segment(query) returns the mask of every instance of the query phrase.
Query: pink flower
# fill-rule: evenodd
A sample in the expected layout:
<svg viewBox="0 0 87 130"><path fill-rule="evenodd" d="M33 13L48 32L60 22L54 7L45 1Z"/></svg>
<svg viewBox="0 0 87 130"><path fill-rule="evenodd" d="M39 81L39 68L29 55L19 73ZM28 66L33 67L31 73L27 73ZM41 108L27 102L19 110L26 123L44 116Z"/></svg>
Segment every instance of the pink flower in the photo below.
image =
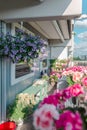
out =
<svg viewBox="0 0 87 130"><path fill-rule="evenodd" d="M57 90L54 90L53 94L55 94L59 92L59 89L55 89Z"/></svg>
<svg viewBox="0 0 87 130"><path fill-rule="evenodd" d="M87 101L87 95L86 93L84 100Z"/></svg>
<svg viewBox="0 0 87 130"><path fill-rule="evenodd" d="M44 105L40 108L35 111L33 117L34 115L34 120L33 124L36 129L45 130L53 130L53 125L54 119L59 119L59 113L57 111L55 106L53 105L46 104Z"/></svg>
<svg viewBox="0 0 87 130"><path fill-rule="evenodd" d="M59 120L56 120L55 123L57 129L59 129L63 128L63 130L82 130L82 121L80 116L78 112L74 113L68 110L67 110L63 112L60 116Z"/></svg>
<svg viewBox="0 0 87 130"><path fill-rule="evenodd" d="M49 95L48 97L44 98L42 102L40 103L39 107L40 107L45 104L54 104L52 105L57 106L58 102L58 100L56 96L54 95Z"/></svg>
<svg viewBox="0 0 87 130"><path fill-rule="evenodd" d="M81 72L74 72L73 75L73 81L75 82L80 81L83 75L83 73Z"/></svg>
<svg viewBox="0 0 87 130"><path fill-rule="evenodd" d="M58 77L59 78L61 78L61 76L58 72L54 71L53 70L50 74L50 76L54 75Z"/></svg>
<svg viewBox="0 0 87 130"><path fill-rule="evenodd" d="M71 94L69 89L67 88L63 90L63 96L67 99L71 98Z"/></svg>
<svg viewBox="0 0 87 130"><path fill-rule="evenodd" d="M64 102L60 102L57 106L57 109L60 110L64 109L65 107L65 106Z"/></svg>
<svg viewBox="0 0 87 130"><path fill-rule="evenodd" d="M65 101L71 97L71 94L69 89L67 88L65 89L64 89L60 91L59 91L56 93L55 93L57 100L61 101ZM55 92L56 92L56 91L55 90Z"/></svg>
<svg viewBox="0 0 87 130"><path fill-rule="evenodd" d="M68 88L72 96L77 96L84 93L83 88L80 84L75 84L67 88L67 90Z"/></svg>
<svg viewBox="0 0 87 130"><path fill-rule="evenodd" d="M68 71L64 70L62 73L62 75L65 75L65 77L68 73Z"/></svg>
<svg viewBox="0 0 87 130"><path fill-rule="evenodd" d="M56 73L56 76L59 78L61 78L61 75L58 73Z"/></svg>
<svg viewBox="0 0 87 130"><path fill-rule="evenodd" d="M87 86L87 77L84 77L82 80L82 84L85 86Z"/></svg>

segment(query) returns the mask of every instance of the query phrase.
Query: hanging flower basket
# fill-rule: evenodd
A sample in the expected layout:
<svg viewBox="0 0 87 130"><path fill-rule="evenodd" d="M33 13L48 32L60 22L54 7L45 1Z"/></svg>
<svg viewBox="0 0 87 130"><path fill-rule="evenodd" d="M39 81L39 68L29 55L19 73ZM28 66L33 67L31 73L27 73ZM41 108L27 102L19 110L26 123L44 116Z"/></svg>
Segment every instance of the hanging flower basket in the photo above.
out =
<svg viewBox="0 0 87 130"><path fill-rule="evenodd" d="M1 124L0 125L0 130L15 130L16 129L16 125L15 122L11 121L6 121L8 122L5 122Z"/></svg>
<svg viewBox="0 0 87 130"><path fill-rule="evenodd" d="M6 35L2 34L0 36L0 57L6 56L10 58L13 62L14 63L22 62L26 61L27 62L31 60L29 59L33 59L38 57L40 52L41 52L41 48L44 47L44 40L43 40L38 36L36 36L29 34L26 35L23 31L19 30L20 31L17 31L15 36L10 35L12 34L7 33Z"/></svg>

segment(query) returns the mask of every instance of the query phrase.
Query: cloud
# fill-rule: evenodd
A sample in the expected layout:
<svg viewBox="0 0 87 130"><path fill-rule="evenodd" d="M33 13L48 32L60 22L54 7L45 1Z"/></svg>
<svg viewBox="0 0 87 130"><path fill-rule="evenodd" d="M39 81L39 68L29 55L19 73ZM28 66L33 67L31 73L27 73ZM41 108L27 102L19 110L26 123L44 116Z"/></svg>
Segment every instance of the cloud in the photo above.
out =
<svg viewBox="0 0 87 130"><path fill-rule="evenodd" d="M82 42L78 44L75 43L74 46L74 56L76 56L87 55L87 42L85 41L86 42Z"/></svg>
<svg viewBox="0 0 87 130"><path fill-rule="evenodd" d="M87 28L87 19L83 19L85 20L77 20L75 23L75 27L82 27Z"/></svg>
<svg viewBox="0 0 87 130"><path fill-rule="evenodd" d="M87 31L82 33L81 33L76 36L82 40L87 40Z"/></svg>
<svg viewBox="0 0 87 130"><path fill-rule="evenodd" d="M87 49L81 48L75 48L74 51L74 56L76 56L87 55Z"/></svg>
<svg viewBox="0 0 87 130"><path fill-rule="evenodd" d="M78 18L76 19L83 19L87 18L87 14L83 14Z"/></svg>
<svg viewBox="0 0 87 130"><path fill-rule="evenodd" d="M76 44L75 42L74 47L75 48L87 48L87 41L82 42L84 41L80 42L82 43Z"/></svg>
<svg viewBox="0 0 87 130"><path fill-rule="evenodd" d="M87 42L86 41L78 44L74 44L74 56L76 56L87 55Z"/></svg>

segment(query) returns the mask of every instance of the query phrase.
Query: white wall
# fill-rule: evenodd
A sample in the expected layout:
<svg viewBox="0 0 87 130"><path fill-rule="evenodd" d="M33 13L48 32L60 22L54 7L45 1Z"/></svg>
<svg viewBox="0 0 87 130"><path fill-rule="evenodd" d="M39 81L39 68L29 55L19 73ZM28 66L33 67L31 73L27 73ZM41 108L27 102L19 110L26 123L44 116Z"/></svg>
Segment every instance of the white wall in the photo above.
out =
<svg viewBox="0 0 87 130"><path fill-rule="evenodd" d="M73 57L73 45L74 43L72 38L71 40L67 40L63 43L55 43L51 42L50 45L50 51L51 59L56 59L54 58L61 59L66 59L70 57Z"/></svg>
<svg viewBox="0 0 87 130"><path fill-rule="evenodd" d="M67 53L68 55L67 51L67 47L59 47L55 46L57 47L51 47L51 59L57 59L55 58L62 59L67 59Z"/></svg>

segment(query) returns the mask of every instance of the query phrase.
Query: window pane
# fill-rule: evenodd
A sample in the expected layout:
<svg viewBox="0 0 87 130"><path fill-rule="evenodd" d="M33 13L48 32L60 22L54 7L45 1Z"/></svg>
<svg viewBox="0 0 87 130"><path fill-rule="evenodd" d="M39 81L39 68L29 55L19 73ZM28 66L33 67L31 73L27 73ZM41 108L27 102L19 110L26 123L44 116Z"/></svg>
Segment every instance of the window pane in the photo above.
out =
<svg viewBox="0 0 87 130"><path fill-rule="evenodd" d="M31 69L31 67L26 63L18 63L20 64L16 64L16 68L15 71L16 69L15 74L15 78L17 78L23 76L32 72Z"/></svg>

